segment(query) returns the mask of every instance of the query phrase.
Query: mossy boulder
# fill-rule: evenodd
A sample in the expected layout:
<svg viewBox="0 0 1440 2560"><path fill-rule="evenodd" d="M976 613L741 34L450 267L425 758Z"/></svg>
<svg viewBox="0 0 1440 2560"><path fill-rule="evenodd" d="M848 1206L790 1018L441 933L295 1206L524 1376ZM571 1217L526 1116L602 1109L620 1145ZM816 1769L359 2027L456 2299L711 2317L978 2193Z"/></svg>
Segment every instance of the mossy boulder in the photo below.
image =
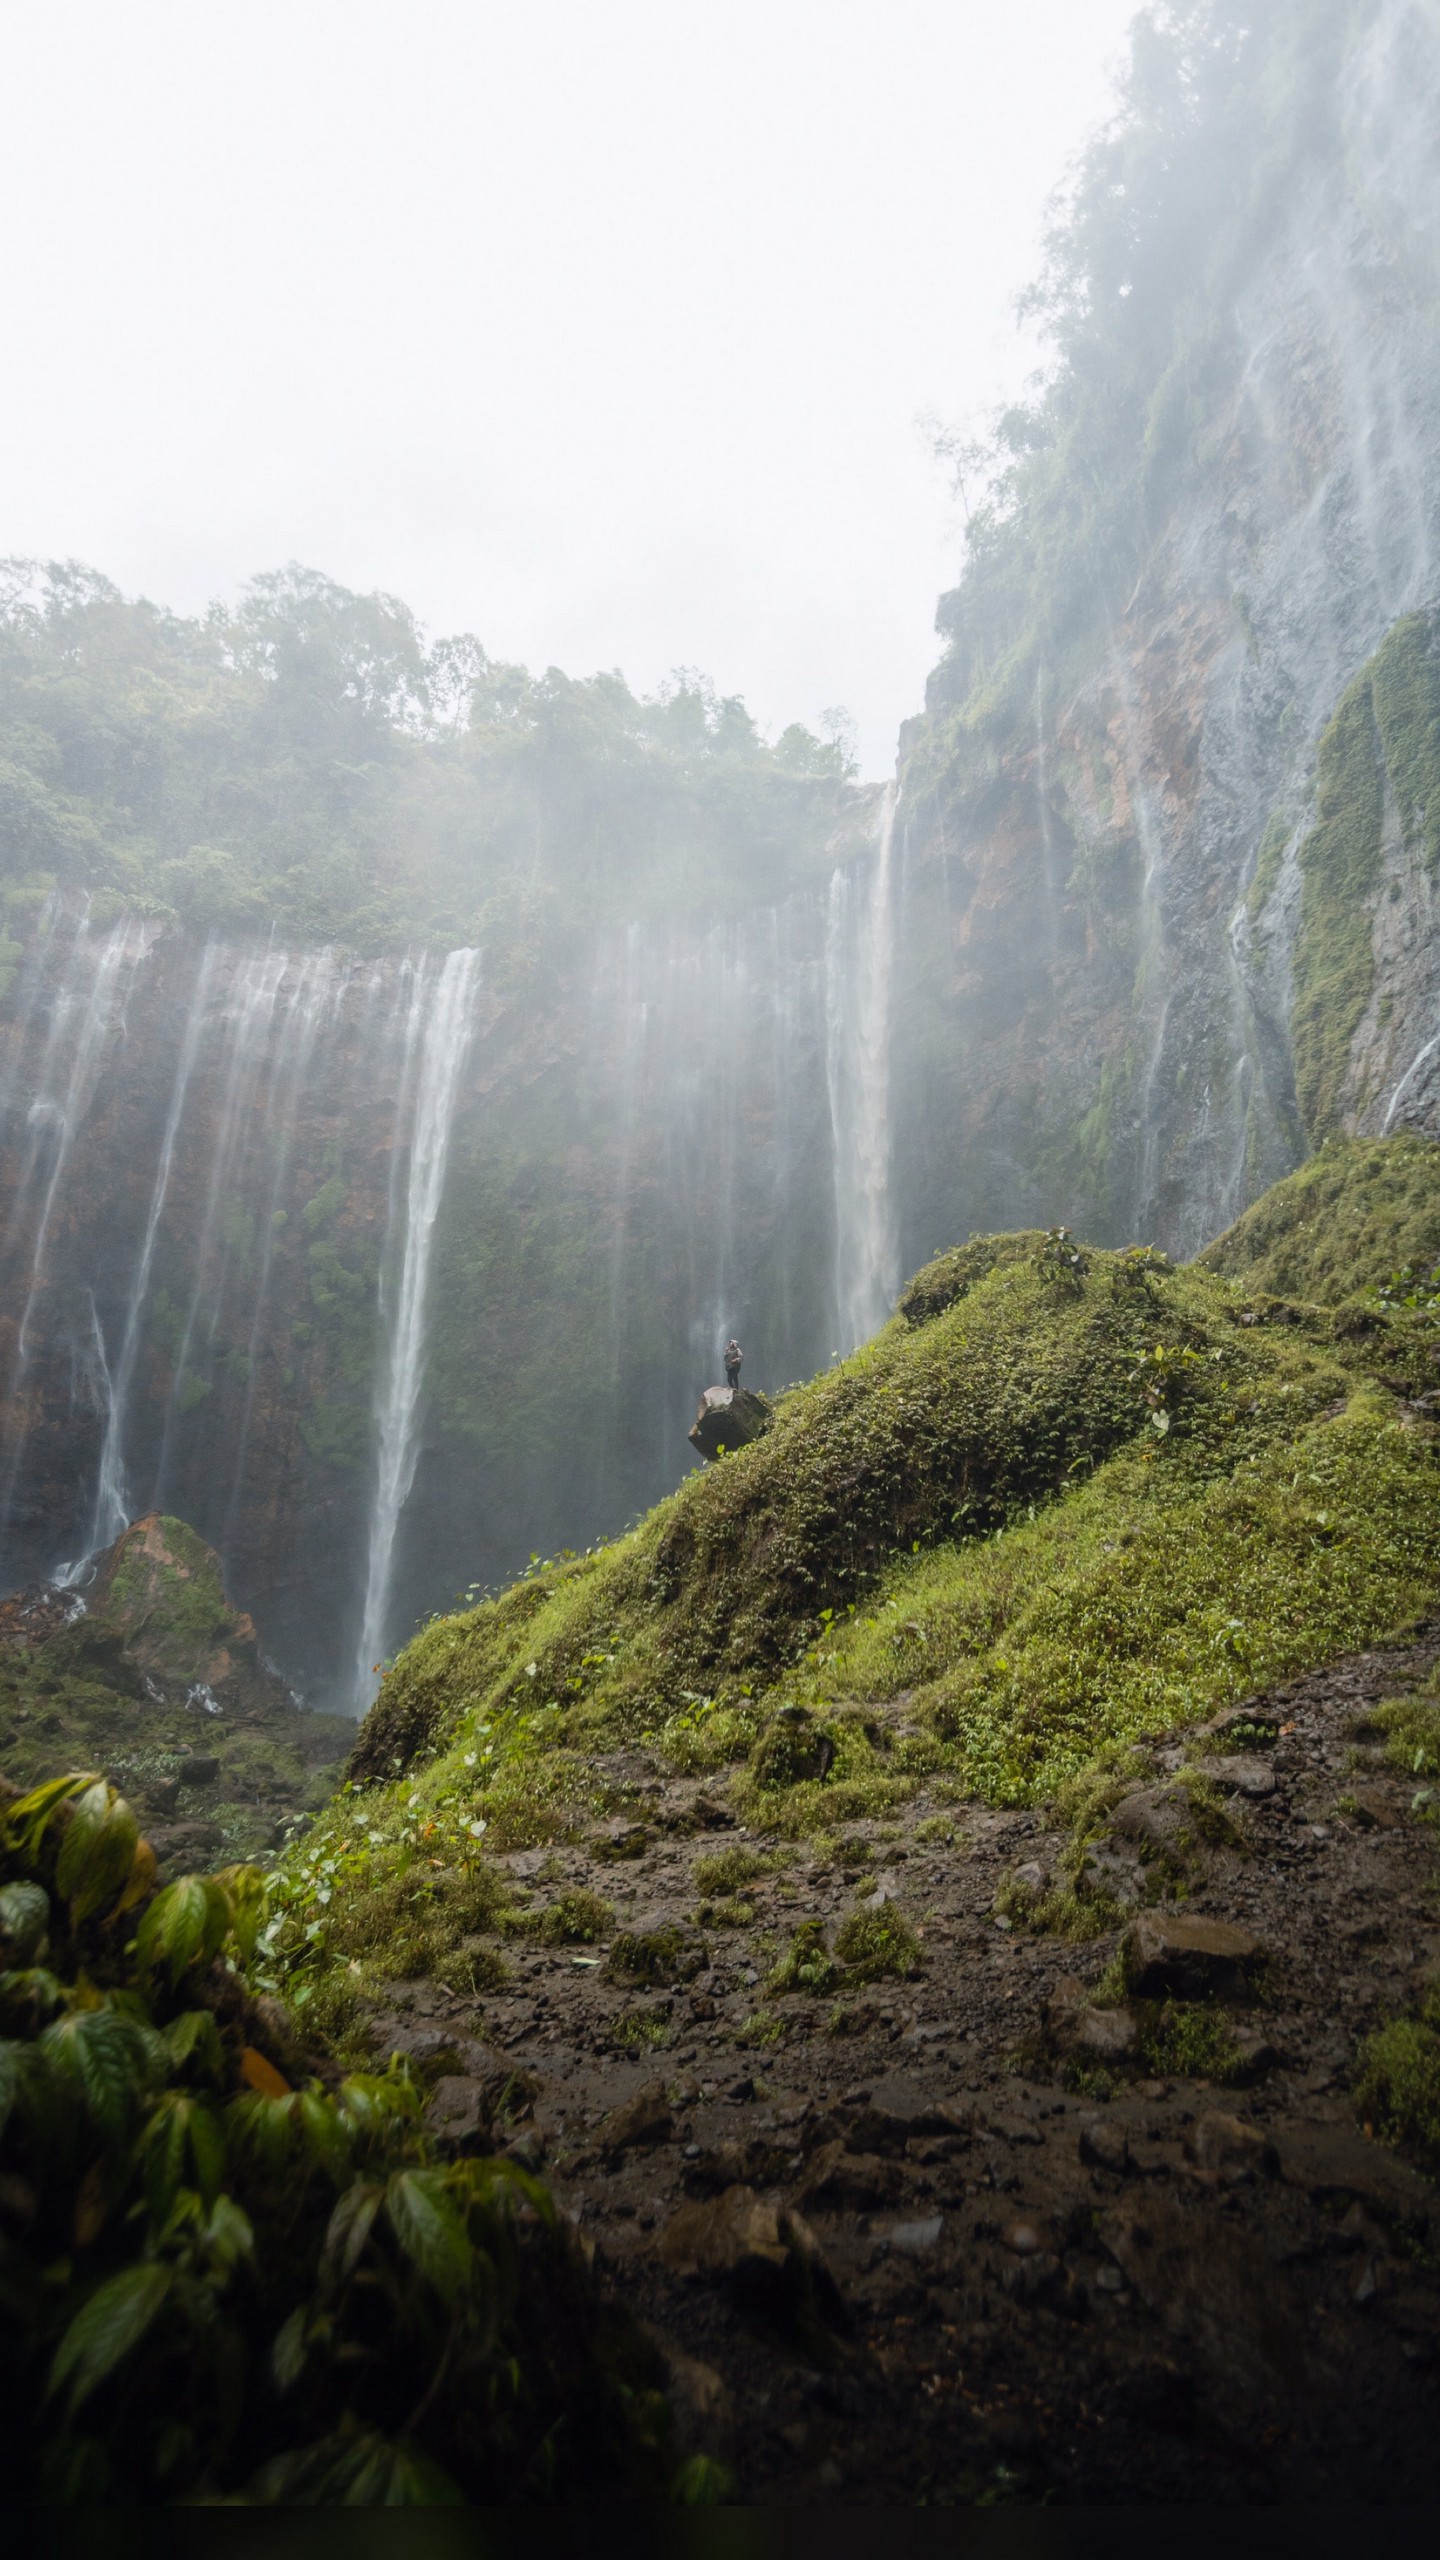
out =
<svg viewBox="0 0 1440 2560"><path fill-rule="evenodd" d="M86 1593L85 1641L117 1647L142 1678L167 1690L205 1690L217 1708L234 1713L289 1697L281 1681L263 1665L252 1619L228 1603L218 1556L185 1522L152 1513L129 1527L102 1558L93 1585Z"/></svg>

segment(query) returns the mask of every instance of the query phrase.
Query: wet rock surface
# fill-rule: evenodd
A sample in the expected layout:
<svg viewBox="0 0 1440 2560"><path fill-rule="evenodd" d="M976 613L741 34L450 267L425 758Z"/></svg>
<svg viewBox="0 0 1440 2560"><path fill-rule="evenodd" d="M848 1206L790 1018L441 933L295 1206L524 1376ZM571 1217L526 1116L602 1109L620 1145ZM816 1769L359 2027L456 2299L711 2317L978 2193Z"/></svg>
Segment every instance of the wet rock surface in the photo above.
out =
<svg viewBox="0 0 1440 2560"><path fill-rule="evenodd" d="M766 1398L747 1389L724 1387L711 1387L702 1393L695 1422L688 1435L691 1444L709 1461L746 1445L768 1430L773 1414Z"/></svg>
<svg viewBox="0 0 1440 2560"><path fill-rule="evenodd" d="M1426 1680L1440 1656L1440 1625L1406 1646L1353 1658L1244 1707L1273 1784L1243 1790L1240 1820L1188 1855L1183 1897L1142 1904L1080 1946L996 1921L996 1891L1022 1865L1053 1876L1065 1843L1033 1814L943 1803L923 1785L900 1817L810 1849L696 1815L725 1795L632 1754L639 1847L617 1860L600 1837L537 1856L524 1882L542 1899L563 1882L601 1890L616 1908L614 1936L694 1931L694 1862L722 1840L770 1861L744 1888L749 1920L708 1930L703 1970L639 1990L567 1948L520 1955L511 1984L475 1999L430 1982L394 1985L373 2033L443 2073L429 2103L455 2145L533 2143L559 2201L665 2350L684 2426L731 2465L742 2504L964 2504L979 2498L1112 2504L1312 2502L1420 2505L1440 2494L1433 2398L1440 2375L1440 2189L1360 2125L1350 2089L1359 2041L1402 2007L1440 1951L1437 1840L1364 1717L1378 1701ZM923 1944L915 1973L822 1997L766 1995L767 1964L803 1920L834 1928L882 1867ZM1177 2003L1228 2034L1223 2085L1201 2068L1157 2070L1152 2031ZM1155 1739L1156 1788L1226 1752L1220 1730ZM1135 1872L1152 1892L1175 1882L1165 1846ZM1372 1793L1392 1822L1349 1811Z"/></svg>

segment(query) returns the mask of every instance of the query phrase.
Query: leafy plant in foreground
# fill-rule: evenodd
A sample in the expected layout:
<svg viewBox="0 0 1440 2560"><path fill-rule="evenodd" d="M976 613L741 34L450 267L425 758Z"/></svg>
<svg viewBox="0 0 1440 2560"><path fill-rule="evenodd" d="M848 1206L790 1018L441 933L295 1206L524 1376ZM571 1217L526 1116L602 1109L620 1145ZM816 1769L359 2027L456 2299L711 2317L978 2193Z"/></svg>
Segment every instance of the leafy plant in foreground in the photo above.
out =
<svg viewBox="0 0 1440 2560"><path fill-rule="evenodd" d="M419 2121L419 2098L403 2069L341 2077L297 2049L283 2011L248 1992L241 1969L265 1922L264 1879L248 1867L156 1886L155 1862L124 1799L88 1772L0 1801L0 2318L0 2389L9 2422L11 2498L43 2503L453 2504L534 2501L607 2480L640 2494L697 2494L673 2461L653 2357L599 2302L575 2243L540 2186L509 2160L438 2160Z"/></svg>

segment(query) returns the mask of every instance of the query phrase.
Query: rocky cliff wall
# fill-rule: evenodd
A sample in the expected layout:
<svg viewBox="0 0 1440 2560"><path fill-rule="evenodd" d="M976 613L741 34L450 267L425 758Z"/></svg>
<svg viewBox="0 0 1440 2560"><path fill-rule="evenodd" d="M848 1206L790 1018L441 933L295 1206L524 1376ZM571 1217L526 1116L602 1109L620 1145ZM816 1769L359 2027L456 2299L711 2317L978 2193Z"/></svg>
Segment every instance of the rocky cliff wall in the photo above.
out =
<svg viewBox="0 0 1440 2560"><path fill-rule="evenodd" d="M1272 49L1247 52L1223 7L1200 13L1213 51L1230 42L1238 89L1206 109L1177 38L1173 81L1190 121L1160 190L1167 205L1196 167L1210 171L1187 238L1171 248L1133 436L1110 435L1104 507L1079 465L1014 472L989 553L941 609L951 647L902 746L905 927L898 1183L910 1263L967 1229L1060 1217L1108 1240L1137 1235L1190 1252L1329 1130L1437 1123L1431 1047L1440 1028L1433 917L1440 713L1433 618L1440 566L1440 21L1429 5L1390 0L1343 16L1322 7L1284 54L1286 8L1250 14ZM1104 326L1104 272L1094 255L1054 396L1022 428L1039 446L1085 414L1083 362ZM1099 173L1119 197L1162 110L1133 108ZM1204 159L1203 118L1232 125L1254 99L1246 167ZM1076 532L1062 572L1035 568L1049 512ZM1121 298L1147 289L1141 248L1109 289ZM1125 356L1117 317L1111 371Z"/></svg>

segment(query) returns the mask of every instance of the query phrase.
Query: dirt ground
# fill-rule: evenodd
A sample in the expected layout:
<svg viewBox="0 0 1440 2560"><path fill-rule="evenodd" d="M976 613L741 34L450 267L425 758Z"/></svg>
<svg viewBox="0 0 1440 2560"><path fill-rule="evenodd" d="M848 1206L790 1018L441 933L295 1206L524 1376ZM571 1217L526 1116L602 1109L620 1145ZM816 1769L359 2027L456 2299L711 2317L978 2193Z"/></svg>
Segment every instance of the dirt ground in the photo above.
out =
<svg viewBox="0 0 1440 2560"><path fill-rule="evenodd" d="M1392 1651L1361 1655L1247 1703L1243 1746L1216 1759L1237 1838L1201 1853L1187 1898L1159 1918L1220 1921L1247 1935L1208 1955L1161 1944L1150 1970L1200 2009L1229 2017L1245 2059L1245 2085L1153 2076L1128 2041L1139 2009L1085 2005L1115 1956L1121 1929L1077 1947L996 1921L996 1884L1020 1865L1047 1877L1062 1843L1033 1816L944 1803L923 1787L899 1817L858 1827L837 1856L740 1833L718 1783L681 1782L638 1753L606 1766L633 1787L633 1819L608 1822L585 1847L519 1853L506 1862L533 1890L590 1887L632 1933L695 1920L694 1861L723 1847L778 1848L787 1862L743 1889L753 1920L704 1932L713 1961L688 1981L639 1992L609 1978L602 1946L524 1951L502 1993L409 1984L372 2024L377 2047L405 2049L433 2081L432 2122L457 2148L506 2141L547 2176L610 2283L653 2330L690 2440L730 2466L737 2502L755 2504L1314 2502L1421 2505L1440 2497L1440 2191L1359 2125L1350 2091L1356 2047L1440 1962L1437 1839L1364 1721L1367 1708L1426 1679L1440 1656L1440 1620ZM762 1999L763 1954L809 1917L838 1922L858 1891L889 1895L924 1933L919 1974L844 1997ZM1165 1823L1165 1783L1183 1755L1171 1736L1151 1747L1152 1777L1114 1815L1110 1881L1137 1890L1136 1847Z"/></svg>

